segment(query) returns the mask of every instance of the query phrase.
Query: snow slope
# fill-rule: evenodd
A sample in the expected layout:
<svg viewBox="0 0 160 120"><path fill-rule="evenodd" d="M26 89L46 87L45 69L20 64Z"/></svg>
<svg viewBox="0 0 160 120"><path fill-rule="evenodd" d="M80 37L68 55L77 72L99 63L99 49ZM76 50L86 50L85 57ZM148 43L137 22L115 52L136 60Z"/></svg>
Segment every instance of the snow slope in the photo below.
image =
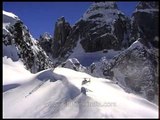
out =
<svg viewBox="0 0 160 120"><path fill-rule="evenodd" d="M102 57L106 57L109 61L111 59L116 55L118 54L122 51L116 51L112 49L108 50L107 51L107 52L100 51L94 52L85 52L80 43L80 40L79 40L76 46L73 50L73 54L72 52L70 56L68 57L70 58L77 58L83 66L89 66L94 62L95 62L99 61Z"/></svg>
<svg viewBox="0 0 160 120"><path fill-rule="evenodd" d="M75 71L70 69L57 67L55 70L49 69L42 71L36 74L32 74L27 71L19 61L15 62L5 57L3 59L3 118L65 118L82 118L86 117L93 118L93 117L106 118L158 118L158 106L136 95L127 93L121 88L118 85L107 79L104 79L93 77L85 73ZM82 94L80 90L82 86L88 90L87 95ZM82 85L81 84L84 78L90 78L92 81ZM11 73L14 71L14 74Z"/></svg>
<svg viewBox="0 0 160 120"><path fill-rule="evenodd" d="M31 75L31 73L25 69L24 65L23 64L20 60L16 62L13 62L11 58L7 58L6 56L4 57L3 58L3 85L15 84L19 84L24 83L27 79L28 81L28 79Z"/></svg>

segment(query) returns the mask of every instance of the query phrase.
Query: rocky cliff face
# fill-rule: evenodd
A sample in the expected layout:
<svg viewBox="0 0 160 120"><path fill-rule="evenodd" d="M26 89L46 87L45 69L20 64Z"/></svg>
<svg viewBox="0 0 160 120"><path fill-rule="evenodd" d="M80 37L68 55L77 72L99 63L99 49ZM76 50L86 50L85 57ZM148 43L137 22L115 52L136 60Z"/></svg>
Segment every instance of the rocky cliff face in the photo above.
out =
<svg viewBox="0 0 160 120"><path fill-rule="evenodd" d="M101 59L101 61L91 64L87 71L91 75L99 77L103 77L111 79L120 85L124 90L138 94L153 102L155 102L156 98L159 94L158 89L159 84L158 84L159 62L158 48L159 38L158 32L159 28L159 24L158 22L159 18L158 13L159 15L159 9L158 11L159 6L157 2L139 2L134 12L133 13L131 20L131 30L129 33L129 41L130 47L123 51L112 59L108 61L105 57ZM117 30L118 33L121 30Z"/></svg>
<svg viewBox="0 0 160 120"><path fill-rule="evenodd" d="M51 48L53 53L52 53L54 58L58 57L60 52L62 49L62 48L64 45L71 30L71 27L69 23L65 21L65 19L66 18L62 17L60 18L59 18L55 25L54 38L52 42L52 46Z"/></svg>
<svg viewBox="0 0 160 120"><path fill-rule="evenodd" d="M41 35L40 34L39 43L39 44L49 57L52 59L52 51L51 46L52 48L52 42L53 38L49 33L45 33Z"/></svg>
<svg viewBox="0 0 160 120"><path fill-rule="evenodd" d="M129 20L118 8L116 3L114 2L96 2L98 3L93 3L90 7L84 14L82 20L91 24L90 27L92 27L83 32L86 33L87 31L87 38L81 41L82 46L86 51L87 52L93 52L105 49L116 49L114 50L120 49L126 46L127 46L128 33L129 27ZM84 47L88 45L88 46L90 45L92 46L88 49L87 47ZM89 44L87 44L89 40L90 41L92 42Z"/></svg>
<svg viewBox="0 0 160 120"><path fill-rule="evenodd" d="M28 29L18 17L11 13L10 13L3 11L3 56L6 56L14 61L16 61L21 60L25 66L27 70L31 71L33 73L43 70L47 68L51 68L53 66L52 63L48 57L45 52L40 46L38 42L31 36Z"/></svg>
<svg viewBox="0 0 160 120"><path fill-rule="evenodd" d="M132 26L130 42L132 43L134 41L139 38L145 39L145 44L149 47L151 43L151 45L158 48L159 26L159 3L157 2L139 2L137 6L136 7L135 11L134 11L131 20L132 18L131 25Z"/></svg>
<svg viewBox="0 0 160 120"><path fill-rule="evenodd" d="M58 36L62 36L60 32L57 32L60 27L56 27L55 36L54 42L56 47L60 48L62 47L61 51L59 51L56 57L60 57L67 58L72 53L74 48L76 47L79 41L81 45L85 52L92 52L101 51L105 49L110 49L119 50L128 46L128 39L130 27L129 23L129 19L118 9L116 3L114 2L96 2L98 3L93 3L90 7L84 14L82 18L73 26L70 32L68 35L67 39L66 39L59 41L62 38L58 38ZM59 25L57 21L56 26L58 26ZM63 31L62 29L58 31ZM62 43L60 46L60 42Z"/></svg>
<svg viewBox="0 0 160 120"><path fill-rule="evenodd" d="M56 25L57 26L55 30L55 37L54 41L55 45L53 48L54 49L58 48L59 52L55 51L57 55L55 55L55 57L59 57L68 58L73 51L73 49L77 46L78 40L85 51L86 52L93 52L100 51L105 49L109 49L120 50L124 48L126 48L139 38L145 39L145 45L149 47L151 45L155 47L158 47L158 32L159 34L158 27L159 22L158 24L159 17L158 15L159 11L159 7L157 2L139 2L136 7L135 11L134 11L132 16L131 19L125 16L118 8L115 2L94 2L84 14L82 18L72 27L72 29L67 30L69 34L66 34L67 37L63 37L61 41L57 41L60 40L60 36L66 36L64 35L60 35L64 33L62 32L57 32L60 31L65 31L63 27L59 27L65 25L59 25L59 23L64 23L64 19L58 20L63 22L57 22ZM60 51L59 48L63 48Z"/></svg>
<svg viewBox="0 0 160 120"><path fill-rule="evenodd" d="M131 46L117 56L116 56L112 59L109 62L108 60L104 58L99 62L93 64L88 68L88 72L94 76L108 78L113 80L114 81L118 82L118 84L128 92L133 92L137 94L141 95L151 101L154 101L156 96L158 95L158 68L159 64L156 54L155 56L156 50L157 49L148 49L141 41L141 39L136 40Z"/></svg>

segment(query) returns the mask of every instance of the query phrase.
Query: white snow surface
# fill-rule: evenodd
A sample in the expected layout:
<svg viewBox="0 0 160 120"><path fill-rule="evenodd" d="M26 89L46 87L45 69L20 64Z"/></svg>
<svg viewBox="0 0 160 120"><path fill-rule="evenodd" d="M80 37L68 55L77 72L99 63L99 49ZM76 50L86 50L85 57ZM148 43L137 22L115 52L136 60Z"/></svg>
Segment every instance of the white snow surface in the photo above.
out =
<svg viewBox="0 0 160 120"><path fill-rule="evenodd" d="M28 81L28 79L31 75L31 73L25 69L24 65L23 65L22 61L18 60L20 61L13 62L11 58L7 58L6 56L4 57L3 58L3 85L15 84L19 84L24 83L27 79Z"/></svg>
<svg viewBox="0 0 160 120"><path fill-rule="evenodd" d="M14 25L18 19L19 20L20 20L16 15L10 12L7 12L3 10L3 34L7 34L9 31L7 29L10 25Z"/></svg>
<svg viewBox="0 0 160 120"><path fill-rule="evenodd" d="M14 62L9 58L3 57L3 118L95 118L93 117L100 118L158 118L158 106L136 95L127 93L121 88L116 84L108 79L105 79L93 77L85 73L79 72L66 68L57 67L55 70L50 69L44 70L36 74L32 74L25 69L23 65L20 61ZM88 90L87 95L81 94L81 87L84 87ZM91 80L91 81L83 85L81 84L85 77Z"/></svg>
<svg viewBox="0 0 160 120"><path fill-rule="evenodd" d="M143 12L150 13L155 12L159 12L159 10L157 9L137 9L133 12L135 13L136 12Z"/></svg>
<svg viewBox="0 0 160 120"><path fill-rule="evenodd" d="M128 49L132 50L133 49L139 47L140 48L144 47L144 45L140 43L139 39L140 41L140 38L138 39L134 42L132 43Z"/></svg>
<svg viewBox="0 0 160 120"><path fill-rule="evenodd" d="M9 16L16 19L18 18L16 15L10 12L7 12L3 10L3 15Z"/></svg>
<svg viewBox="0 0 160 120"><path fill-rule="evenodd" d="M94 52L85 52L80 43L80 39L79 39L76 46L73 50L73 53L69 56L69 60L70 58L74 58L78 59L78 60L80 63L81 64L84 66L89 66L94 62L95 62L99 61L102 57L106 57L108 60L112 58L116 55L117 55L122 51L115 51L111 49L106 51L109 51L107 52L100 51Z"/></svg>

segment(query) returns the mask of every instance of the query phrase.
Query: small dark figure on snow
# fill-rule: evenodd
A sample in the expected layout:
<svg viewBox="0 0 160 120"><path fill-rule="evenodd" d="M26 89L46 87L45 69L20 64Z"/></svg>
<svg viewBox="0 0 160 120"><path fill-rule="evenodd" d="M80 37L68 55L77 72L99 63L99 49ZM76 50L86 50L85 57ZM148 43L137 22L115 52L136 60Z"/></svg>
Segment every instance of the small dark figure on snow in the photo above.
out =
<svg viewBox="0 0 160 120"><path fill-rule="evenodd" d="M86 83L90 82L90 77L88 81L85 77L83 81L82 80L82 85L86 84Z"/></svg>
<svg viewBox="0 0 160 120"><path fill-rule="evenodd" d="M86 95L86 91L87 92L85 87L81 87L81 94L82 92L85 96Z"/></svg>

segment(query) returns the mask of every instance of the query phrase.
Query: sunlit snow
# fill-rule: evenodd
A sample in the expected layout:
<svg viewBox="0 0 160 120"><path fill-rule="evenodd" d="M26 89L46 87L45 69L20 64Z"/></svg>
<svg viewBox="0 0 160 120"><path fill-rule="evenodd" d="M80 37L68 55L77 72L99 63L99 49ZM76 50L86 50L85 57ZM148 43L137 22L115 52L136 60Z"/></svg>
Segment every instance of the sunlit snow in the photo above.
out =
<svg viewBox="0 0 160 120"><path fill-rule="evenodd" d="M13 62L11 59L3 58L4 61L3 64L3 118L50 118L61 118L65 117L70 118L81 118L87 117L91 118L95 117L104 118L121 118L125 117L134 118L158 118L158 106L136 95L127 93L115 83L107 79L104 79L93 77L85 73L75 71L67 68L63 68L59 67L53 70L49 69L42 71L36 74L32 74L27 71L20 62ZM85 87L87 91L87 95L81 94L81 87ZM83 78L90 79L90 82L82 85Z"/></svg>

